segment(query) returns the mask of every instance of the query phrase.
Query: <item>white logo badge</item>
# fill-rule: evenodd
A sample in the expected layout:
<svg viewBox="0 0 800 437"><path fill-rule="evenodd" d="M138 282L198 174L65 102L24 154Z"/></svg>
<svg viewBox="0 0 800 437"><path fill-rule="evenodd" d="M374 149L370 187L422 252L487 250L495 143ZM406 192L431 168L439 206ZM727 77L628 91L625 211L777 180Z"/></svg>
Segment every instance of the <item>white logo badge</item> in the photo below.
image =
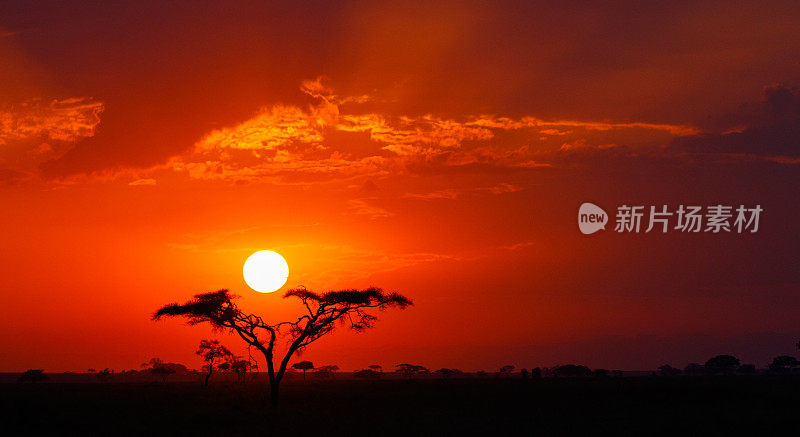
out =
<svg viewBox="0 0 800 437"><path fill-rule="evenodd" d="M608 220L608 215L603 209L598 206L588 202L586 202L580 206L578 214L578 225L581 232L587 235L592 234L602 229L604 230Z"/></svg>

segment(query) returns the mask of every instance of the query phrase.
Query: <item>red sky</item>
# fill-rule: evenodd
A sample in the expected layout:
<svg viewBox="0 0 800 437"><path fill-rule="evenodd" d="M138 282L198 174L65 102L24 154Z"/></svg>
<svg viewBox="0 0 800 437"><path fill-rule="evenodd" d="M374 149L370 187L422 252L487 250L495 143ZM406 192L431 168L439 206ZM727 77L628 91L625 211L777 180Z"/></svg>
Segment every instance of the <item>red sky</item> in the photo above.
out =
<svg viewBox="0 0 800 437"><path fill-rule="evenodd" d="M376 286L404 293L416 302L409 310L383 313L375 329L359 334L340 330L305 352L304 359L351 369L408 362L468 370L544 366L575 361L595 367L643 369L666 363L679 366L725 352L762 366L774 355L793 352L800 301L797 217L800 213L800 11L793 2L672 2L667 6L625 2L554 6L547 3L369 3L298 2L230 5L219 2L122 2L111 5L11 2L0 5L0 271L4 282L0 312L0 371L133 368L153 357L200 367L193 353L200 339L220 335L175 321L151 322L148 316L161 305L225 287L242 296L240 307L279 322L300 311L296 303L248 289L240 273L245 259L256 250L273 249L284 255L292 270L285 290L301 284L316 290ZM618 205L760 205L764 208L758 233L620 234L611 230L585 237L576 227L576 208L588 200L613 213ZM232 350L245 351L233 336L219 336Z"/></svg>

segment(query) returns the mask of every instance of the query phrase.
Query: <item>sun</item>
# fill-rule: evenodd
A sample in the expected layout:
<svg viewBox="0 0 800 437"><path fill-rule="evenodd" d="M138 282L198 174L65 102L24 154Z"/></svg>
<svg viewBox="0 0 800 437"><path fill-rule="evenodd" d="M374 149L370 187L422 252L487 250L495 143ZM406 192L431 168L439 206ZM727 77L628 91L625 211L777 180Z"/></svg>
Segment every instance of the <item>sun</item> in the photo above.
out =
<svg viewBox="0 0 800 437"><path fill-rule="evenodd" d="M243 275L246 283L253 289L262 293L270 293L279 289L286 283L289 272L289 268L287 263L281 255L273 251L267 250L261 250L251 255L246 261L243 268Z"/></svg>

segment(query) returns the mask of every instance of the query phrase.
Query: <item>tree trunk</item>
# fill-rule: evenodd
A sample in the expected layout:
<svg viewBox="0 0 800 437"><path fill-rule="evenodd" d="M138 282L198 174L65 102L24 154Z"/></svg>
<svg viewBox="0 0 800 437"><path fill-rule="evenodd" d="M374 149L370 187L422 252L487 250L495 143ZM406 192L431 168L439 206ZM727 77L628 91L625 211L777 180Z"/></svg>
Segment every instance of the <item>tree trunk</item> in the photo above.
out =
<svg viewBox="0 0 800 437"><path fill-rule="evenodd" d="M270 403L273 408L274 408L278 407L279 401L279 383L276 381L271 381L270 384Z"/></svg>
<svg viewBox="0 0 800 437"><path fill-rule="evenodd" d="M207 386L211 375L211 373L208 373L205 378L204 385L205 386Z"/></svg>

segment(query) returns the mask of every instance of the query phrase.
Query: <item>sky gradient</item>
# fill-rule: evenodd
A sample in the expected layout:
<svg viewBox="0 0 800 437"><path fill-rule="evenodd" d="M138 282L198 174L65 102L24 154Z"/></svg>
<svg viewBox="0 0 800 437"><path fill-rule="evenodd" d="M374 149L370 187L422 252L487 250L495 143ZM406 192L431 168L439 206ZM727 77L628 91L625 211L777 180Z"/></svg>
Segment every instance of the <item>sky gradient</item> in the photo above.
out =
<svg viewBox="0 0 800 437"><path fill-rule="evenodd" d="M473 3L243 2L234 7L217 2L13 3L0 4L0 230L4 306L0 306L0 371L130 369L154 357L200 367L193 353L200 339L217 336L239 354L245 351L235 338L173 321L151 322L149 316L161 305L225 287L242 297L240 307L274 321L293 318L300 304L280 298L283 291L301 284L316 290L377 286L403 293L416 302L409 310L383 313L375 329L359 334L341 330L311 347L302 358L348 370L404 362L472 370L578 363L605 368L646 369L667 363L680 367L726 352L763 367L775 355L792 353L800 331L800 234L797 230L800 202L800 9L792 2L668 2L555 5L544 2ZM658 233L581 235L576 225L576 211L582 202L594 202L613 214L617 205L761 205L763 211L758 233ZM261 248L280 252L291 267L286 288L262 295L248 288L240 272L246 257Z"/></svg>

